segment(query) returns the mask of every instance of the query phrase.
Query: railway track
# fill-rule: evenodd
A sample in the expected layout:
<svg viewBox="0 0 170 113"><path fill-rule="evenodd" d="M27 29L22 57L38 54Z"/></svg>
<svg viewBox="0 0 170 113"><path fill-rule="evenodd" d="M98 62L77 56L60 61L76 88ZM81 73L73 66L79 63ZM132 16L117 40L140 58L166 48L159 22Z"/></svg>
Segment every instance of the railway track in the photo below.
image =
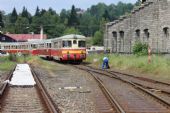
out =
<svg viewBox="0 0 170 113"><path fill-rule="evenodd" d="M143 87L143 88L148 90L153 93L157 95L163 100L168 101L166 102L170 104L170 84L158 81L151 79L140 77L133 75L119 72L115 71L111 71L103 70L91 67L92 66L83 66L88 69L93 69L98 72L100 73L104 73L102 74L105 75L112 77L115 77L126 80L138 86Z"/></svg>
<svg viewBox="0 0 170 113"><path fill-rule="evenodd" d="M98 106L101 106L99 110L101 113L104 113L106 110L108 112L109 110L109 113L115 113L113 112L120 113L125 113L125 111L123 109L111 94L99 78L95 76L94 75L93 73L89 72L94 78L97 82L102 91L104 95L100 94L101 95L103 96L99 98L98 97L98 102L102 103L102 106L100 105ZM107 103L109 102L110 105L106 104ZM109 106L113 107L111 108L107 106ZM107 98L107 102L105 102L103 101L106 101ZM105 103L104 105L103 102ZM106 97L103 97L104 96Z"/></svg>
<svg viewBox="0 0 170 113"><path fill-rule="evenodd" d="M162 113L168 112L166 113L170 112L170 103L164 99L158 96L161 96L159 95L158 95L145 88L140 84L135 83L131 81L128 79L123 78L117 75L114 75L110 73L101 71L102 70L97 70L92 68L81 66L77 67L76 65L76 68L87 71L94 74L92 75L97 77L96 78L100 79L101 83L103 83L102 87L103 86L105 86L105 88L109 91L113 98L115 98L119 104L124 111L125 112L148 112L146 113L155 112L164 112ZM106 76L100 76L102 75L108 75ZM110 79L111 78L113 79Z"/></svg>
<svg viewBox="0 0 170 113"><path fill-rule="evenodd" d="M61 112L58 108L53 102L51 98L38 77L35 73L34 70L31 70L35 81L36 81L36 85L32 86L13 86L6 82L1 88L0 93L0 112L5 113L12 113L16 112L16 113L20 112L25 113L23 112L32 113L61 113ZM13 74L13 71L8 75L7 80L10 80Z"/></svg>

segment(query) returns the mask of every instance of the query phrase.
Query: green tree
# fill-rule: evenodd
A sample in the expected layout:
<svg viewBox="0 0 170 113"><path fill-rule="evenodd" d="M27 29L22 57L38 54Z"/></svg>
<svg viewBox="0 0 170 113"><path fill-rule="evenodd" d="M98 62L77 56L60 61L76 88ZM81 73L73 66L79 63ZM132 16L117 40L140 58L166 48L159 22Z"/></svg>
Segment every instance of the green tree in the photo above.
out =
<svg viewBox="0 0 170 113"><path fill-rule="evenodd" d="M29 13L25 7L23 7L23 12L22 10L21 16L28 19L29 21L30 24L32 20L30 19L32 18L30 13Z"/></svg>
<svg viewBox="0 0 170 113"><path fill-rule="evenodd" d="M136 1L135 6L140 6L141 2L141 0L137 0L137 3Z"/></svg>
<svg viewBox="0 0 170 113"><path fill-rule="evenodd" d="M103 15L103 18L106 20L110 20L110 18L109 14L107 10L106 9Z"/></svg>
<svg viewBox="0 0 170 113"><path fill-rule="evenodd" d="M68 20L68 26L75 26L79 25L79 23L77 15L75 8L75 6L73 4L71 11L71 13Z"/></svg>
<svg viewBox="0 0 170 113"><path fill-rule="evenodd" d="M64 28L65 28L63 24L59 23L59 16L57 14L53 15L48 11L45 11L44 14L39 17L35 16L33 17L31 27L31 31L34 31L36 33L40 33L40 26L42 25L44 29L44 33L48 35L48 38L53 38L61 35L62 32L63 34Z"/></svg>
<svg viewBox="0 0 170 113"><path fill-rule="evenodd" d="M0 10L0 29L4 27L3 16L2 12Z"/></svg>
<svg viewBox="0 0 170 113"><path fill-rule="evenodd" d="M99 46L103 45L103 35L101 31L96 31L93 38L93 45L99 45Z"/></svg>
<svg viewBox="0 0 170 113"><path fill-rule="evenodd" d="M97 5L93 5L89 10L88 8L88 12L90 12L90 14L94 16L98 19L100 20L100 17L101 19L104 13L107 8L107 5L103 3L98 3Z"/></svg>
<svg viewBox="0 0 170 113"><path fill-rule="evenodd" d="M36 11L34 16L40 16L40 10L38 6L37 5Z"/></svg>
<svg viewBox="0 0 170 113"><path fill-rule="evenodd" d="M27 18L19 16L15 24L16 32L18 34L20 34L25 33L23 34L28 33L28 29L25 28L28 26L29 26L29 20Z"/></svg>
<svg viewBox="0 0 170 113"><path fill-rule="evenodd" d="M16 9L14 8L10 17L10 21L11 23L15 23L17 19L18 15Z"/></svg>
<svg viewBox="0 0 170 113"><path fill-rule="evenodd" d="M68 28L64 31L64 35L71 34L81 34L78 29L76 29L73 27L69 28Z"/></svg>
<svg viewBox="0 0 170 113"><path fill-rule="evenodd" d="M60 22L65 24L66 26L68 23L68 18L70 14L69 12L64 9L62 9L62 11L60 13Z"/></svg>
<svg viewBox="0 0 170 113"><path fill-rule="evenodd" d="M48 11L51 15L56 15L56 12L50 7Z"/></svg>

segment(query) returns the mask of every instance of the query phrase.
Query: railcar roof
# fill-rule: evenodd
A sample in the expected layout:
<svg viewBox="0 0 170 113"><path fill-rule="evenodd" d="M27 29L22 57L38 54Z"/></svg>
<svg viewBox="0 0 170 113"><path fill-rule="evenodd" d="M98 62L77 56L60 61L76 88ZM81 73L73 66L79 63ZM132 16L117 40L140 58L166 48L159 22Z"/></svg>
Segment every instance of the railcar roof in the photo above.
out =
<svg viewBox="0 0 170 113"><path fill-rule="evenodd" d="M21 45L30 44L27 42L4 42L0 43L0 45Z"/></svg>
<svg viewBox="0 0 170 113"><path fill-rule="evenodd" d="M65 35L61 37L55 39L71 39L75 38L80 39L85 39L86 37L82 35L72 34L68 35Z"/></svg>

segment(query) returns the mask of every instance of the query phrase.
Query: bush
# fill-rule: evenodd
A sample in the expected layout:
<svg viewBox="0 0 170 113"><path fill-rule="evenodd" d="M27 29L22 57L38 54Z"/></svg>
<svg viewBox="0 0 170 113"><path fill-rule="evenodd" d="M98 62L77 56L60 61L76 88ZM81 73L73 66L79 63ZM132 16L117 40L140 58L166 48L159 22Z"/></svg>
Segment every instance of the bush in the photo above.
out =
<svg viewBox="0 0 170 113"><path fill-rule="evenodd" d="M9 59L11 61L17 61L18 60L16 54L9 54L8 60Z"/></svg>
<svg viewBox="0 0 170 113"><path fill-rule="evenodd" d="M133 47L133 54L140 56L147 55L148 53L148 44L143 44L140 42L139 42L135 43L135 45Z"/></svg>

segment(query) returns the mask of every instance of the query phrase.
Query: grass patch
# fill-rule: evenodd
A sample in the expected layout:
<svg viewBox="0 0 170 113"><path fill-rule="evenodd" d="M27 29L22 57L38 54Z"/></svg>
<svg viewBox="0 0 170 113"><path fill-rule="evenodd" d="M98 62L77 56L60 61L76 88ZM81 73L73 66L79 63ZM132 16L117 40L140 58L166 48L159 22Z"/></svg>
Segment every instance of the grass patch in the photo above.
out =
<svg viewBox="0 0 170 113"><path fill-rule="evenodd" d="M42 68L49 69L54 69L54 65L55 67L54 63L50 63L50 61L46 60L44 60L41 58L37 56L30 56L32 57L28 57L27 62L34 65L44 67Z"/></svg>
<svg viewBox="0 0 170 113"><path fill-rule="evenodd" d="M135 72L144 73L148 73L156 75L164 75L168 76L168 75L170 72L170 58L166 58L162 56L157 56L153 55L151 64L148 64L148 56L140 56L140 57L133 55L124 55L110 54L106 56L108 56L109 60L110 67L115 69L122 70L130 70ZM103 66L102 65L102 58L105 56L102 54L94 54L92 55L88 55L86 61L92 63L92 65L99 67Z"/></svg>
<svg viewBox="0 0 170 113"><path fill-rule="evenodd" d="M3 56L5 57L0 57L0 70L3 71L11 71L9 70L13 69L13 67L17 64L14 62L9 60L8 56Z"/></svg>

